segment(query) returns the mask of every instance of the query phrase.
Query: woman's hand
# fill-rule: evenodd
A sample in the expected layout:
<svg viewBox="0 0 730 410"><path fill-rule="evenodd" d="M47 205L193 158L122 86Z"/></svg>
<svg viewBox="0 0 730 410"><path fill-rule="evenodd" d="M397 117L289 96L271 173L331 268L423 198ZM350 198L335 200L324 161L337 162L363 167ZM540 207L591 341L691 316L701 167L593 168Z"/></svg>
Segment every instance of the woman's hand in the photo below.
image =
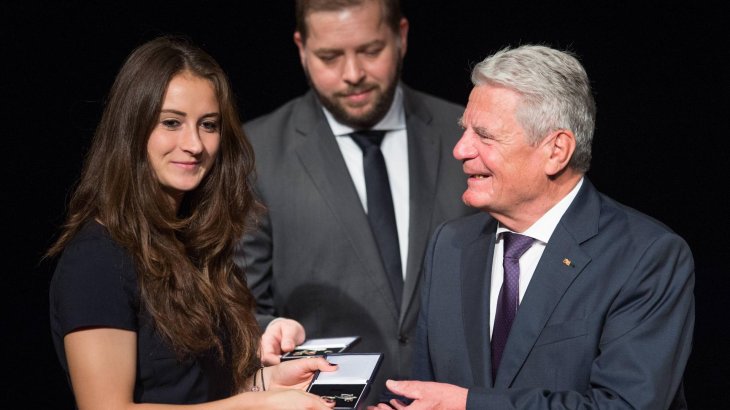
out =
<svg viewBox="0 0 730 410"><path fill-rule="evenodd" d="M270 322L261 338L261 355L262 361L266 366L279 364L281 354L294 350L297 345L303 343L306 337L306 333L304 327L298 322L292 319L283 318L279 317Z"/></svg>
<svg viewBox="0 0 730 410"><path fill-rule="evenodd" d="M335 401L326 400L319 396L299 390L285 389L274 389L263 392L247 393L245 395L251 394L256 395L255 408L273 410L285 410L290 409L294 410L311 409L326 410L334 407ZM252 402L247 400L247 406L251 406Z"/></svg>
<svg viewBox="0 0 730 410"><path fill-rule="evenodd" d="M266 367L262 369L266 390L281 388L291 388L304 390L309 384L317 370L326 372L337 370L337 365L330 363L323 358L299 358L301 359L288 360L274 366Z"/></svg>

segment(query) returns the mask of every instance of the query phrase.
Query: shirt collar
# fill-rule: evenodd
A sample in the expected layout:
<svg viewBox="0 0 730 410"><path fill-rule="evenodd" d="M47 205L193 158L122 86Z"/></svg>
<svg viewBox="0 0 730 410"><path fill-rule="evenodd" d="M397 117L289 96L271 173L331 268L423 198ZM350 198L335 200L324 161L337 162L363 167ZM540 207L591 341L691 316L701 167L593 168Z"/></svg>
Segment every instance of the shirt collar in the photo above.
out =
<svg viewBox="0 0 730 410"><path fill-rule="evenodd" d="M547 244L555 228L566 211L575 198L585 178L581 177L575 187L564 197L526 230L520 234L531 237L543 243ZM498 239L501 233L511 231L498 223L496 234Z"/></svg>
<svg viewBox="0 0 730 410"><path fill-rule="evenodd" d="M401 86L399 84L396 89L392 104L384 117L374 126L370 129L377 130L387 130L389 131L406 129L405 116L403 105L403 94ZM351 127L343 124L337 121L331 113L326 108L322 107L325 116L332 131L335 136L347 136L356 130Z"/></svg>

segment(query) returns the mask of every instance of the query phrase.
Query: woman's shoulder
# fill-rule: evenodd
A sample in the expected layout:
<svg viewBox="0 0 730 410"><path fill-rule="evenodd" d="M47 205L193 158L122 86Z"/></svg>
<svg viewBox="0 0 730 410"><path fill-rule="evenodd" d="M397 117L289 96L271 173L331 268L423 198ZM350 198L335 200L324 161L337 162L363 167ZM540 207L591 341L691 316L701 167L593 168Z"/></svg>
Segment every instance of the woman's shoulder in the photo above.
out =
<svg viewBox="0 0 730 410"><path fill-rule="evenodd" d="M132 257L129 252L114 241L105 227L98 222L93 220L86 223L69 242L62 253L57 265L54 275L55 280L61 279L73 282L93 281L97 284L102 281L111 281L128 286L136 282L136 274Z"/></svg>
<svg viewBox="0 0 730 410"><path fill-rule="evenodd" d="M84 244L88 245L94 242L98 242L100 244L113 245L114 243L106 227L96 220L90 220L85 222L73 238L69 241L69 245L67 247L77 246L80 244Z"/></svg>
<svg viewBox="0 0 730 410"><path fill-rule="evenodd" d="M115 243L104 226L96 222L88 222L79 231L65 248L57 264L50 286L50 296L52 320L57 320L58 333L63 335L80 327L101 326L134 329L136 325L136 316L139 305L136 272L131 254Z"/></svg>
<svg viewBox="0 0 730 410"><path fill-rule="evenodd" d="M83 256L95 259L115 259L128 257L128 252L114 241L105 226L94 220L85 223L72 239L69 242L62 253L61 260L71 255Z"/></svg>

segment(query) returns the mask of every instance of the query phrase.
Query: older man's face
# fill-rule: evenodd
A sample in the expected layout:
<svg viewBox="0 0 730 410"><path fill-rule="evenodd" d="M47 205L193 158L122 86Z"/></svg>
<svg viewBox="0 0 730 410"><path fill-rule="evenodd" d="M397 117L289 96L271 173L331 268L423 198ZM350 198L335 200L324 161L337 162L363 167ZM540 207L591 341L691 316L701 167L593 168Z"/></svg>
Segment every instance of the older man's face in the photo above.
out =
<svg viewBox="0 0 730 410"><path fill-rule="evenodd" d="M466 204L490 213L501 222L523 217L541 209L540 202L546 194L548 178L545 171L545 165L550 153L542 144L529 144L525 131L516 118L516 109L521 98L519 94L506 88L489 85L479 85L472 90L461 123L465 131L453 150L454 157L463 162L463 169L467 177L467 188L462 197Z"/></svg>

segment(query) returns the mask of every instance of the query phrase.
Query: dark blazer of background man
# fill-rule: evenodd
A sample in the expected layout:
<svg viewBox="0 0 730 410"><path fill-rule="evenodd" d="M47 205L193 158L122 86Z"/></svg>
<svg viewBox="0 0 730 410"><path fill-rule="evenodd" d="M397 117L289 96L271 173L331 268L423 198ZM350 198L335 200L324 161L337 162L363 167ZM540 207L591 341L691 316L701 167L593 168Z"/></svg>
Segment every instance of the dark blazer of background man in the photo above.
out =
<svg viewBox="0 0 730 410"><path fill-rule="evenodd" d="M261 343L266 363L277 362L279 353L290 350L304 338L303 324L307 338L356 335L362 338L352 351L382 352L385 356L370 399L377 399L386 377L404 377L409 373L412 344L419 302L417 291L426 244L435 227L445 220L472 212L458 199L466 184L459 164L450 154L461 132L457 122L464 108L414 90L399 82L401 64L406 51L408 22L401 17L397 1L357 0L344 8L321 1L297 1L298 29L294 36L311 90L269 114L244 125L256 153L258 194L268 211L260 218L258 229L245 237L237 254L237 263L245 269L249 285L257 299L260 322L265 325L278 316L287 319L270 322ZM331 125L350 130L377 128L400 110L404 115L403 129L386 134L384 146L389 138L401 138L408 160L403 173L390 175L391 187L407 181L408 192L392 192L408 210L403 301L396 305L364 208L350 173L359 171L349 169L338 139L350 140L349 136L335 136ZM358 147L354 153L363 156Z"/></svg>
<svg viewBox="0 0 730 410"><path fill-rule="evenodd" d="M453 152L468 176L468 187L462 196L465 202L485 212L442 224L428 247L414 361L414 378L427 381L388 381L388 387L397 394L416 399L411 405L418 408L529 409L661 409L686 407L680 384L690 352L694 319L694 265L688 245L664 225L599 193L584 175L589 165L595 110L588 79L581 64L569 54L541 46L524 46L499 52L476 66L471 76L475 84L462 120L465 131ZM521 300L498 365L492 359L491 327L501 283L503 243L507 230L537 238L519 260ZM521 278L534 269L530 280Z"/></svg>

